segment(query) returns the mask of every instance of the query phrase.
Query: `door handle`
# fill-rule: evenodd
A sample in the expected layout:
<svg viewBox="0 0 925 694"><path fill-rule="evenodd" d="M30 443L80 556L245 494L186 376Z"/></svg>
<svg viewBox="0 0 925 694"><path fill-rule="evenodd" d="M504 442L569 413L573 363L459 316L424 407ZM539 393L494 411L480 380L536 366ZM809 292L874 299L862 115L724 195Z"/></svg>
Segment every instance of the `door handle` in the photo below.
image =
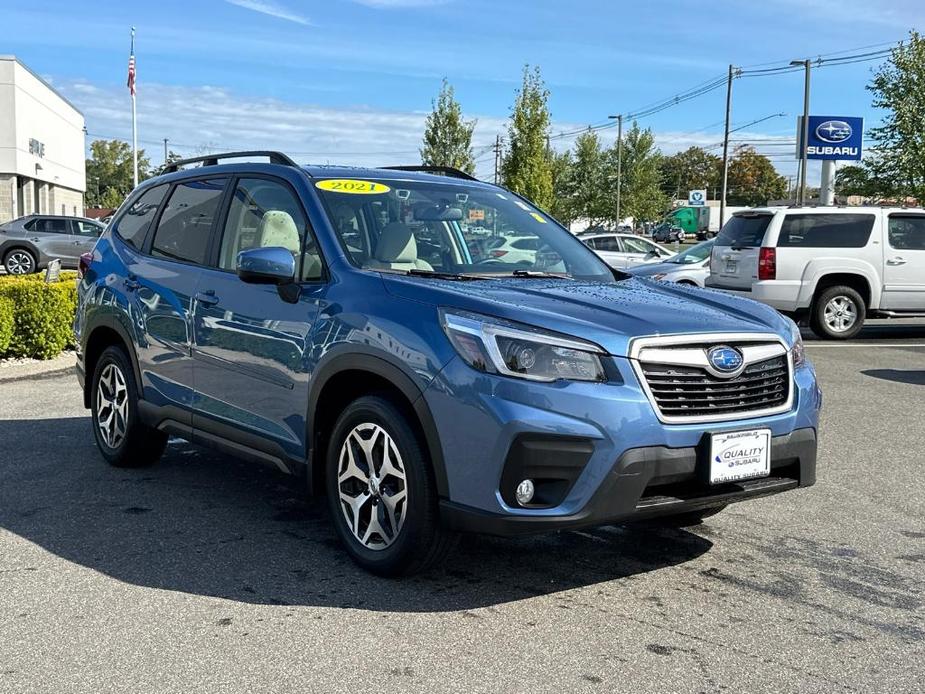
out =
<svg viewBox="0 0 925 694"><path fill-rule="evenodd" d="M903 258L899 257L895 258L887 259L886 264L888 265L892 265L892 266L905 264L907 262Z"/></svg>
<svg viewBox="0 0 925 694"><path fill-rule="evenodd" d="M197 293L195 298L198 303L207 306L211 306L216 304L219 302L219 298L215 294L214 290L206 290L206 291Z"/></svg>

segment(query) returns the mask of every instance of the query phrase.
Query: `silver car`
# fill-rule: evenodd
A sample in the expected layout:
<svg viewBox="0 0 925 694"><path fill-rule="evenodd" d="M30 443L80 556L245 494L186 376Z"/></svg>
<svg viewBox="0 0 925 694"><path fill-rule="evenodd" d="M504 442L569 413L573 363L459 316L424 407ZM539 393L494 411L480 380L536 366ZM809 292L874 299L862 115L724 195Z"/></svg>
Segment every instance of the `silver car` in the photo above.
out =
<svg viewBox="0 0 925 694"><path fill-rule="evenodd" d="M623 233L581 233L578 238L586 245L596 252L599 257L612 267L618 269L625 269L645 264L662 262L676 253L672 250L636 235Z"/></svg>
<svg viewBox="0 0 925 694"><path fill-rule="evenodd" d="M60 259L62 267L76 268L81 255L91 250L105 227L97 221L86 218L48 215L29 215L0 226L0 259L7 273L18 275L30 274L45 268L51 260Z"/></svg>
<svg viewBox="0 0 925 694"><path fill-rule="evenodd" d="M710 273L710 254L716 239L711 239L695 245L681 252L664 262L639 266L629 269L630 274L658 280L669 281L702 287Z"/></svg>

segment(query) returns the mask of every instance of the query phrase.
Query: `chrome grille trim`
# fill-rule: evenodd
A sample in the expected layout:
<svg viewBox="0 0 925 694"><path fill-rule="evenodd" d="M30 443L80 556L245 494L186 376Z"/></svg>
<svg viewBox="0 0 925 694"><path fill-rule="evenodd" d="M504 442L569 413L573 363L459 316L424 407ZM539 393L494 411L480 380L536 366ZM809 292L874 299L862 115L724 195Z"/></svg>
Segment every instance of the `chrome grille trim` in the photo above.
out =
<svg viewBox="0 0 925 694"><path fill-rule="evenodd" d="M794 396L793 369L791 355L782 337L772 333L703 333L634 338L629 345L630 363L659 420L669 424L684 424L743 420L786 412L792 409ZM711 368L706 357L706 350L717 345L735 346L743 355L744 367L732 376L718 373ZM685 410L694 410L694 414L686 414Z"/></svg>

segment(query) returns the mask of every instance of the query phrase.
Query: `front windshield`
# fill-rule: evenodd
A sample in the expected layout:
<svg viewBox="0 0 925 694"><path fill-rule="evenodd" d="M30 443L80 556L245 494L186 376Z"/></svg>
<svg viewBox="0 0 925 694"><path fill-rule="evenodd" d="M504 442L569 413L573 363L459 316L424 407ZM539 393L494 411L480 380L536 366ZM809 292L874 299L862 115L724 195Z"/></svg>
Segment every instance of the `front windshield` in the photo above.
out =
<svg viewBox="0 0 925 694"><path fill-rule="evenodd" d="M368 179L322 179L315 184L346 253L354 264L364 269L466 275L512 276L516 274L551 273L586 280L615 282L613 271L580 241L545 214L507 191L450 179L446 181L411 181Z"/></svg>
<svg viewBox="0 0 925 694"><path fill-rule="evenodd" d="M670 259L668 262L679 264L691 264L704 261L709 257L715 241L712 239L695 245L686 251Z"/></svg>

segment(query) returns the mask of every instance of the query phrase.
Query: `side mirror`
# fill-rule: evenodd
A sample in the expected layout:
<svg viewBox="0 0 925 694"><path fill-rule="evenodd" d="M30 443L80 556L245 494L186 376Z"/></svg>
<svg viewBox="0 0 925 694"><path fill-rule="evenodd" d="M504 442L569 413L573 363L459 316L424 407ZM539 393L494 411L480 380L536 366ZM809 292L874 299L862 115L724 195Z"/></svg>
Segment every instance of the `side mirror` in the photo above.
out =
<svg viewBox="0 0 925 694"><path fill-rule="evenodd" d="M239 278L246 283L284 285L294 281L296 267L293 255L290 251L282 247L261 247L244 250L238 253L236 268Z"/></svg>

